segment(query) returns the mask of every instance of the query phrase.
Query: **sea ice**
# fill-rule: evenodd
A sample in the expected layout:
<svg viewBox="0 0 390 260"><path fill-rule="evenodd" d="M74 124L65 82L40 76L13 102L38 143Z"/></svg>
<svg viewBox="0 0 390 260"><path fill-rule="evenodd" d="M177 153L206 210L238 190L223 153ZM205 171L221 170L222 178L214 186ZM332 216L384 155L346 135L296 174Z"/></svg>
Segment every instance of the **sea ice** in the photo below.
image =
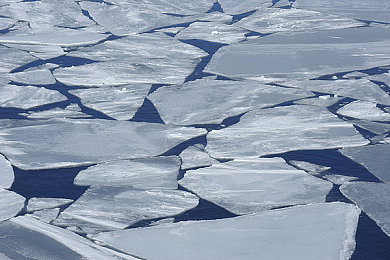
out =
<svg viewBox="0 0 390 260"><path fill-rule="evenodd" d="M206 13L198 17L198 21L217 22L228 24L230 24L231 23L233 18L232 16L225 13L213 12L209 13Z"/></svg>
<svg viewBox="0 0 390 260"><path fill-rule="evenodd" d="M27 114L27 118L30 119L44 119L65 118L85 118L90 117L90 115L82 113L78 105L76 104L70 104L72 105L68 105L65 109L60 108L56 108L37 112L30 112Z"/></svg>
<svg viewBox="0 0 390 260"><path fill-rule="evenodd" d="M28 201L27 208L27 212L31 212L40 210L45 209L49 209L58 207L63 206L69 204L73 202L74 201L70 199L54 198L39 198L33 197L35 198L30 198Z"/></svg>
<svg viewBox="0 0 390 260"><path fill-rule="evenodd" d="M238 2L234 0L219 0L219 4L220 3L222 8L226 13L231 14L241 14L259 9L260 8L271 6L272 1L268 0L250 0Z"/></svg>
<svg viewBox="0 0 390 260"><path fill-rule="evenodd" d="M6 46L28 52L30 55L35 57L41 59L45 60L58 57L64 55L65 55L65 53L63 49L59 46L47 45L38 45L24 44L26 45L20 44L3 44Z"/></svg>
<svg viewBox="0 0 390 260"><path fill-rule="evenodd" d="M35 125L20 127L10 127L0 130L0 152L7 156L11 163L21 169L36 169L66 167L91 164L115 160L157 156L169 150L175 146L189 139L206 134L206 130L186 127L179 127L152 123L103 120L96 119L92 120L72 120L51 120L40 122Z"/></svg>
<svg viewBox="0 0 390 260"><path fill-rule="evenodd" d="M45 69L41 69L39 70L28 71L9 74L8 74L10 79L15 82L30 85L47 85L54 84L56 81L52 74L50 70Z"/></svg>
<svg viewBox="0 0 390 260"><path fill-rule="evenodd" d="M2 188L0 188L0 222L11 218L15 216L19 211L23 209L25 200L25 198L14 192L6 190Z"/></svg>
<svg viewBox="0 0 390 260"><path fill-rule="evenodd" d="M142 189L154 188L167 189L178 189L177 178L179 173L180 163L181 163L178 157L174 156L168 157L155 157L140 159L116 161L95 165L79 172L74 181L75 185L104 185L117 186L124 185Z"/></svg>
<svg viewBox="0 0 390 260"><path fill-rule="evenodd" d="M324 149L359 146L364 145L369 143L355 129L352 124L343 121L326 109L312 106L296 105L264 109L249 112L242 116L239 123L224 129L211 131L207 136L207 142L206 151L214 158L229 158L253 156L259 156L297 150Z"/></svg>
<svg viewBox="0 0 390 260"><path fill-rule="evenodd" d="M0 189L5 188L7 189L11 187L13 183L14 179L14 174L12 166L8 160L2 155L0 153Z"/></svg>
<svg viewBox="0 0 390 260"><path fill-rule="evenodd" d="M226 118L239 115L248 111L278 104L288 101L313 96L314 94L308 91L266 85L256 82L226 81L218 80L202 79L176 86L169 86L161 88L149 95L149 99L153 102L164 122L179 125L208 124L219 124Z"/></svg>
<svg viewBox="0 0 390 260"><path fill-rule="evenodd" d="M60 208L51 208L53 209L48 209L36 211L30 216L34 217L36 219L46 223L49 223L57 218L59 214L60 210Z"/></svg>
<svg viewBox="0 0 390 260"><path fill-rule="evenodd" d="M366 101L362 101L358 100L348 104L337 110L337 113L344 116L351 117L363 120L378 121L390 121L390 114L385 112L376 106L376 103Z"/></svg>
<svg viewBox="0 0 390 260"><path fill-rule="evenodd" d="M364 120L349 120L347 121L359 127L360 127L369 131L375 134L380 135L390 132L390 124L373 122Z"/></svg>
<svg viewBox="0 0 390 260"><path fill-rule="evenodd" d="M340 152L344 155L350 158L356 162L364 166L374 175L381 180L385 182L390 182L390 170L389 172L390 164L389 160L390 156L390 144L377 144L375 145L369 145L360 147L348 148L341 149Z"/></svg>
<svg viewBox="0 0 390 260"><path fill-rule="evenodd" d="M68 92L80 98L83 105L92 108L118 120L127 120L131 119L142 105L151 87L149 84L133 84L129 85L109 87L78 89L69 91Z"/></svg>
<svg viewBox="0 0 390 260"><path fill-rule="evenodd" d="M199 149L201 148L195 146L191 146L181 152L180 155L181 160L182 158L182 163L181 168L184 170L188 170L186 169L201 167L210 166L216 163L218 163L218 161L210 157L204 150L205 149Z"/></svg>
<svg viewBox="0 0 390 260"><path fill-rule="evenodd" d="M67 100L67 97L54 90L46 89L42 87L25 86L9 85L0 86L0 107L13 107L25 109L31 108L43 105L62 101Z"/></svg>
<svg viewBox="0 0 390 260"><path fill-rule="evenodd" d="M340 101L343 98L327 95L321 95L321 96L309 98L302 99L294 101L294 104L309 105L323 107L328 107L333 105Z"/></svg>
<svg viewBox="0 0 390 260"><path fill-rule="evenodd" d="M1 17L0 15L0 31L3 30L5 30L11 28L17 21L17 20L6 17ZM1 3L0 6L1 8Z"/></svg>
<svg viewBox="0 0 390 260"><path fill-rule="evenodd" d="M324 178L329 181L337 185L342 185L342 184L356 180L360 179L358 177L348 176L332 174L330 175L325 175Z"/></svg>
<svg viewBox="0 0 390 260"><path fill-rule="evenodd" d="M146 190L134 189L124 186L91 186L78 200L62 212L58 218L52 223L62 226L76 226L81 229L83 233L96 233L102 231L108 231L112 230L123 229L139 221L150 219L174 216L197 206L198 202L198 198L194 195L187 192L175 190Z"/></svg>
<svg viewBox="0 0 390 260"><path fill-rule="evenodd" d="M303 171L298 170L288 165L282 158L273 158L269 159L261 158L251 158L249 159L237 159L233 161L221 164L214 164L210 167L187 171L183 179L179 180L179 184L187 189L192 191L202 198L212 202L236 214L247 214L262 211L273 208L301 204L320 202L325 202L325 198L331 189L333 184L312 176Z"/></svg>
<svg viewBox="0 0 390 260"><path fill-rule="evenodd" d="M303 161L291 160L287 162L297 168L301 169L313 175L318 175L327 170L331 169L331 167L324 166L310 163L305 161Z"/></svg>
<svg viewBox="0 0 390 260"><path fill-rule="evenodd" d="M6 73L11 71L23 65L34 61L38 59L37 58L32 56L28 52L19 50L13 48L7 47L0 45L0 73L6 72Z"/></svg>
<svg viewBox="0 0 390 260"><path fill-rule="evenodd" d="M390 73L384 73L382 74L369 76L369 79L372 80L378 81L386 84L389 86L390 86Z"/></svg>
<svg viewBox="0 0 390 260"><path fill-rule="evenodd" d="M291 259L310 260L349 259L355 248L355 236L360 210L353 205L342 203L321 203L311 205L299 206L232 218L208 221L188 221L139 229L134 229L103 233L93 236L101 243L147 259L183 259L183 255L187 259L267 259Z"/></svg>
<svg viewBox="0 0 390 260"><path fill-rule="evenodd" d="M390 183L380 183L358 182L353 182L351 183L343 184L340 189L343 194L348 198L358 205L369 217L373 219L382 230L390 237L390 203L388 199L390 195Z"/></svg>

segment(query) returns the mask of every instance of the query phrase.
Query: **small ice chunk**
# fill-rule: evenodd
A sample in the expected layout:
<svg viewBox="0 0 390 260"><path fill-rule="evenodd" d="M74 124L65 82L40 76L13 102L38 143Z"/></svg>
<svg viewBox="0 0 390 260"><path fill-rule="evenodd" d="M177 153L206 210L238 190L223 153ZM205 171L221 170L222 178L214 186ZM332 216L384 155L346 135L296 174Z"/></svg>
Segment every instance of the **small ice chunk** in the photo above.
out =
<svg viewBox="0 0 390 260"><path fill-rule="evenodd" d="M118 120L127 120L131 119L142 105L150 89L151 85L145 84L131 84L133 85L128 85L113 87L106 87L94 88L71 90L68 92L80 98L83 105L92 108Z"/></svg>
<svg viewBox="0 0 390 260"><path fill-rule="evenodd" d="M181 168L184 170L188 170L186 169L201 167L210 166L216 163L218 163L218 161L210 157L204 150L194 146L191 146L181 152L180 157L182 159L182 163Z"/></svg>
<svg viewBox="0 0 390 260"><path fill-rule="evenodd" d="M371 145L359 147L341 149L340 152L344 155L350 158L356 162L364 166L375 176L381 180L385 182L390 182L390 159L389 161L390 155L390 144L377 144L375 145Z"/></svg>
<svg viewBox="0 0 390 260"><path fill-rule="evenodd" d="M330 175L325 175L324 178L333 183L337 185L342 185L342 184L356 180L360 179L358 177L348 176L332 174Z"/></svg>
<svg viewBox="0 0 390 260"><path fill-rule="evenodd" d="M367 74L357 71L352 71L354 72L350 72L342 76L343 79L350 79L359 78L363 78L367 77Z"/></svg>
<svg viewBox="0 0 390 260"><path fill-rule="evenodd" d="M348 198L358 205L369 217L373 219L382 230L390 237L390 204L389 200L390 192L390 183L381 183L359 182L353 182L351 183L347 183L342 185L340 189L343 194Z"/></svg>
<svg viewBox="0 0 390 260"><path fill-rule="evenodd" d="M23 65L37 60L37 58L24 51L19 50L12 48L7 47L0 45L0 73L6 72L6 73L11 71Z"/></svg>
<svg viewBox="0 0 390 260"><path fill-rule="evenodd" d="M390 114L383 111L381 109L376 106L376 103L365 101L355 101L353 102L348 104L337 110L337 113L341 115L355 118L364 120L377 121L390 121Z"/></svg>
<svg viewBox="0 0 390 260"><path fill-rule="evenodd" d="M262 108L279 104L288 101L313 96L312 92L288 88L266 85L256 82L227 81L219 80L202 79L176 86L170 86L161 88L149 95L149 99L153 102L164 122L179 125L208 124L220 124L225 118L236 116L254 109Z"/></svg>
<svg viewBox="0 0 390 260"><path fill-rule="evenodd" d="M0 188L0 222L11 218L15 216L19 211L23 209L25 200L25 198L14 192L6 190L2 188Z"/></svg>
<svg viewBox="0 0 390 260"><path fill-rule="evenodd" d="M73 202L74 201L70 199L56 198L38 198L34 197L29 199L28 202L27 208L27 212L31 212L40 210L45 209L49 209L58 207L63 206L69 204Z"/></svg>
<svg viewBox="0 0 390 260"><path fill-rule="evenodd" d="M13 107L25 109L31 108L43 105L62 101L67 100L67 97L54 90L46 89L42 87L25 86L9 85L0 86L0 107Z"/></svg>
<svg viewBox="0 0 390 260"><path fill-rule="evenodd" d="M66 54L63 49L59 46L47 45L37 45L25 44L27 45L19 44L5 44L6 46L26 51L32 56L45 60L58 57L63 55Z"/></svg>
<svg viewBox="0 0 390 260"><path fill-rule="evenodd" d="M60 208L54 208L52 209L48 209L36 211L31 216L43 222L48 223L56 219L59 214Z"/></svg>
<svg viewBox="0 0 390 260"><path fill-rule="evenodd" d="M11 164L4 156L0 154L0 189L5 188L7 189L11 187L13 183L14 179L14 174L13 169Z"/></svg>
<svg viewBox="0 0 390 260"><path fill-rule="evenodd" d="M355 236L360 210L353 205L342 203L321 203L275 210L233 218L207 221L188 221L145 228L132 229L98 234L92 237L101 243L147 259L165 259L176 260L185 258L189 260L240 259L244 260L257 259L292 259L309 260L316 259L320 260L339 259L345 260L350 258L355 248Z"/></svg>
<svg viewBox="0 0 390 260"><path fill-rule="evenodd" d="M324 166L310 163L305 161L290 160L289 163L295 167L296 167L305 171L313 175L318 175L327 170L331 169L331 167Z"/></svg>
<svg viewBox="0 0 390 260"><path fill-rule="evenodd" d="M207 142L206 151L214 158L229 158L253 156L258 156L281 153L296 150L324 149L359 146L368 144L368 140L364 139L355 129L352 125L340 119L326 109L312 106L296 105L291 106L286 106L269 109L260 109L255 111L251 111L242 116L237 124L224 129L211 131L207 136Z"/></svg>
<svg viewBox="0 0 390 260"><path fill-rule="evenodd" d="M322 96L310 98L301 99L296 101L294 101L294 104L308 105L315 106L324 107L328 107L333 105L340 101L342 99L339 97L332 96L334 97L332 97L328 95L323 96L322 94Z"/></svg>
<svg viewBox="0 0 390 260"><path fill-rule="evenodd" d="M38 70L28 71L16 73L9 74L9 78L13 81L19 83L30 85L47 85L54 84L56 81L52 74L50 70L42 69L44 70Z"/></svg>
<svg viewBox="0 0 390 260"><path fill-rule="evenodd" d="M58 218L53 223L62 226L77 226L84 232L89 234L104 231L123 229L139 221L176 215L193 208L197 206L198 202L198 198L194 195L187 192L175 190L142 190L121 186L91 186L78 200L62 212Z"/></svg>
<svg viewBox="0 0 390 260"><path fill-rule="evenodd" d="M165 28L154 30L157 32L162 32L166 33L177 34L177 33L187 27L167 27L169 28Z"/></svg>
<svg viewBox="0 0 390 260"><path fill-rule="evenodd" d="M64 109L60 108L56 108L37 112L30 112L27 116L28 119L44 119L63 118L81 118L90 117L90 115L82 113L78 105L76 104L71 104Z"/></svg>
<svg viewBox="0 0 390 260"><path fill-rule="evenodd" d="M109 185L114 186L125 185L137 188L146 189L150 188L173 189L177 189L177 177L179 173L180 161L177 156L171 156L169 157L156 157L141 159L127 160L111 162L95 165L79 172L74 181L75 185Z"/></svg>

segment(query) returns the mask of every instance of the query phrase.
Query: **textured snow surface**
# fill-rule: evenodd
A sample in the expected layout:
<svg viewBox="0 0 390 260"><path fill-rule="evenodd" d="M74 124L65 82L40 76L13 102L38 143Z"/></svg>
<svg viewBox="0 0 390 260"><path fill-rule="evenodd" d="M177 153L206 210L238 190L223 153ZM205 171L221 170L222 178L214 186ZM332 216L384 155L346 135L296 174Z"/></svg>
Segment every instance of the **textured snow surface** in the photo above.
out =
<svg viewBox="0 0 390 260"><path fill-rule="evenodd" d="M296 105L291 106L279 107L269 109L263 109L249 112L242 116L239 123L230 127L224 129L211 131L207 136L207 143L206 150L213 158L228 158L252 156L259 156L297 150L324 149L343 147L351 147L364 145L369 143L355 129L352 124L344 122L324 108L310 106Z"/></svg>
<svg viewBox="0 0 390 260"><path fill-rule="evenodd" d="M25 198L17 194L17 193L0 188L0 221L6 220L15 216L19 211L23 209L24 205Z"/></svg>
<svg viewBox="0 0 390 260"><path fill-rule="evenodd" d="M355 101L351 103L346 105L338 110L337 111L338 114L345 116L352 117L358 119L376 121L390 121L390 113L387 113L382 110L376 106L376 103L364 101Z"/></svg>
<svg viewBox="0 0 390 260"><path fill-rule="evenodd" d="M142 229L135 229L97 234L94 238L103 243L147 259L180 259L184 256L188 259L312 259L349 259L355 247L354 237L360 211L354 205L340 203L315 204L270 211L228 219L209 221L189 221L163 225ZM290 244L294 240L294 245Z"/></svg>
<svg viewBox="0 0 390 260"><path fill-rule="evenodd" d="M3 188L10 188L12 184L14 181L14 174L12 166L8 160L2 155L0 153L0 189Z"/></svg>
<svg viewBox="0 0 390 260"><path fill-rule="evenodd" d="M191 128L187 128L150 123L100 120L52 120L31 126L0 129L0 152L6 155L13 165L23 169L37 169L90 164L114 160L156 156L165 152L186 140L205 134L206 130Z"/></svg>
<svg viewBox="0 0 390 260"><path fill-rule="evenodd" d="M67 204L69 204L73 202L74 201L69 199L53 198L39 198L33 197L35 198L30 198L28 201L27 207L27 211L31 211L29 212L45 209L49 209L58 207L63 206Z"/></svg>
<svg viewBox="0 0 390 260"><path fill-rule="evenodd" d="M229 162L221 164L214 164L210 167L187 171L183 179L179 181L180 185L194 192L200 197L212 202L236 214L246 214L261 211L272 208L301 204L320 202L325 202L325 198L331 189L332 184L312 176L289 165L281 158L273 158L271 159L259 158L253 159L239 159Z"/></svg>

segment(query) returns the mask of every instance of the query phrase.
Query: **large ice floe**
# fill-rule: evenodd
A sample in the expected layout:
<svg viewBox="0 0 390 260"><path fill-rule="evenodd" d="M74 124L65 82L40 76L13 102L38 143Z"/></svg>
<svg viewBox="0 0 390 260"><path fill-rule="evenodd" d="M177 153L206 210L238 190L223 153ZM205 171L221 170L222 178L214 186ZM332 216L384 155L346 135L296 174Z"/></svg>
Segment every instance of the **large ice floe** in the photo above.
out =
<svg viewBox="0 0 390 260"><path fill-rule="evenodd" d="M0 73L6 73L18 68L19 67L27 63L29 63L37 60L37 58L32 56L28 52L7 47L0 45Z"/></svg>
<svg viewBox="0 0 390 260"><path fill-rule="evenodd" d="M2 155L0 153L0 188L10 188L14 180L14 174L12 166L8 160Z"/></svg>
<svg viewBox="0 0 390 260"><path fill-rule="evenodd" d="M261 156L269 154L273 154L296 150L322 149L361 146L369 143L355 129L352 124L343 121L331 113L326 109L319 107L300 105L293 105L253 111L247 113L241 117L240 122L235 125L219 130L213 130L207 136L207 143L206 150L213 158L230 158L252 156Z"/></svg>
<svg viewBox="0 0 390 260"><path fill-rule="evenodd" d="M319 203L270 211L228 219L208 221L191 221L162 225L146 228L103 233L93 236L98 242L114 247L143 258L152 259L182 259L184 255L186 259L300 259L304 260L317 259L349 259L355 249L355 241L354 237L360 210L353 205L341 203Z"/></svg>
<svg viewBox="0 0 390 260"><path fill-rule="evenodd" d="M214 164L210 167L187 171L183 179L179 181L180 185L194 192L200 197L210 201L236 214L246 214L265 210L278 207L319 202L324 202L326 197L333 185L328 182L312 176L289 165L282 158L244 158L221 164Z"/></svg>
<svg viewBox="0 0 390 260"><path fill-rule="evenodd" d="M172 84L181 84L185 79L194 69L202 57L207 56L207 53L193 46L181 42L161 33L157 33L152 35L134 35L112 41L108 41L95 46L83 48L77 51L70 52L67 56L91 59L99 62L72 67L55 69L54 74L56 79L68 85L97 86L123 85L133 83Z"/></svg>
<svg viewBox="0 0 390 260"><path fill-rule="evenodd" d="M147 157L160 155L186 140L205 134L205 130L201 129L178 127L159 124L106 120L50 120L45 123L22 127L0 129L0 152L6 155L13 165L23 169L34 169L51 168L90 164L114 160Z"/></svg>
<svg viewBox="0 0 390 260"><path fill-rule="evenodd" d="M205 71L233 78L247 78L265 81L280 81L288 79L308 79L344 71L364 69L390 64L390 57L389 48L390 44L389 29L368 27L366 28L353 28L310 32L288 35L282 35L276 34L222 47L213 57L210 63L206 66Z"/></svg>
<svg viewBox="0 0 390 260"><path fill-rule="evenodd" d="M344 116L352 117L358 119L374 121L390 121L390 113L387 113L382 110L376 106L377 104L372 102L364 101L355 101L353 102L348 104L337 110L337 113Z"/></svg>
<svg viewBox="0 0 390 260"><path fill-rule="evenodd" d="M53 84L56 82L50 70L46 69L41 69L39 70L35 70L9 74L9 79L15 82L30 85L48 85Z"/></svg>

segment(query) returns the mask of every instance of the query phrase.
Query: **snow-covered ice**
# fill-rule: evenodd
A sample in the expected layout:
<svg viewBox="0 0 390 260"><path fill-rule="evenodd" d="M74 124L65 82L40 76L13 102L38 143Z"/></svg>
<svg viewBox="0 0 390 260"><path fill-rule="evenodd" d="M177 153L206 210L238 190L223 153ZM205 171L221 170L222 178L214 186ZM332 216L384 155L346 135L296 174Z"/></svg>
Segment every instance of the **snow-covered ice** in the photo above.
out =
<svg viewBox="0 0 390 260"><path fill-rule="evenodd" d="M45 69L43 70L35 70L16 73L9 74L9 78L13 81L19 83L30 85L48 85L53 84L56 82L50 70Z"/></svg>
<svg viewBox="0 0 390 260"><path fill-rule="evenodd" d="M204 148L202 148L195 146L191 146L181 152L180 155L182 162L181 168L184 170L192 168L210 166L216 163L218 163L218 161L210 157L204 150Z"/></svg>
<svg viewBox="0 0 390 260"><path fill-rule="evenodd" d="M227 219L208 221L188 221L140 229L134 229L103 233L93 236L97 241L147 259L183 259L183 255L187 259L291 259L310 260L349 259L355 248L355 234L360 210L353 205L342 203L321 203L264 212L256 214Z"/></svg>
<svg viewBox="0 0 390 260"><path fill-rule="evenodd" d="M337 110L337 113L344 116L356 118L357 119L375 121L390 121L390 113L387 113L382 110L376 106L377 104L372 102L364 101L355 101L353 102L348 104L344 106Z"/></svg>
<svg viewBox="0 0 390 260"><path fill-rule="evenodd" d="M15 216L18 212L22 210L24 206L25 198L14 192L6 190L2 188L0 188L0 222L11 218Z"/></svg>
<svg viewBox="0 0 390 260"><path fill-rule="evenodd" d="M49 209L58 207L63 206L69 204L73 202L74 201L70 199L54 198L39 198L33 197L28 200L27 209L25 209L29 212L36 211L44 209Z"/></svg>
<svg viewBox="0 0 390 260"><path fill-rule="evenodd" d="M0 189L3 188L10 188L12 184L14 181L14 174L12 166L8 160L2 155L0 153Z"/></svg>

